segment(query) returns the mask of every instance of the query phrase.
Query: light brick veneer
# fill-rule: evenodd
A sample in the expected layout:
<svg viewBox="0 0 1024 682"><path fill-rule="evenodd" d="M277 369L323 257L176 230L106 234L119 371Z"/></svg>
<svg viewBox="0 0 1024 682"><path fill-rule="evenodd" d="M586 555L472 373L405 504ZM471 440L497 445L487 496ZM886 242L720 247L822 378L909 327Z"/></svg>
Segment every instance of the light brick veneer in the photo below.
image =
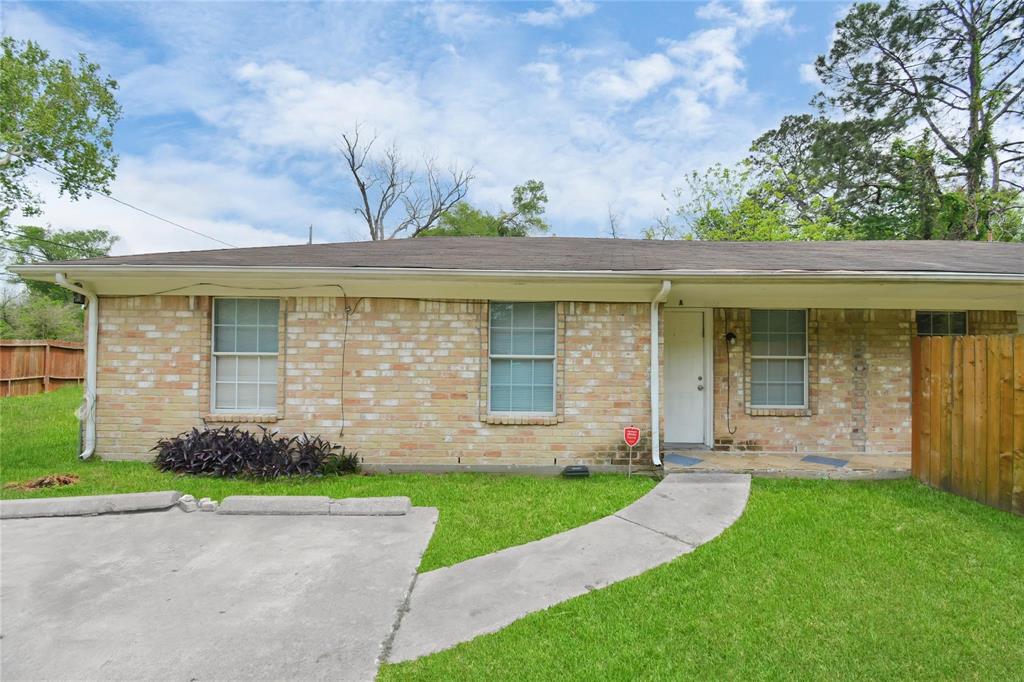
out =
<svg viewBox="0 0 1024 682"><path fill-rule="evenodd" d="M809 311L809 346L810 404L808 410L751 410L747 398L749 390L749 311L742 309L719 309L715 311L715 407L714 432L716 449L769 452L909 454L911 420L910 375L910 339L917 333L914 312L907 310L818 309ZM967 318L971 334L1015 333L1017 323L1014 311L970 311ZM738 342L727 350L722 337L730 330L737 334ZM727 373L726 352L732 372Z"/></svg>
<svg viewBox="0 0 1024 682"><path fill-rule="evenodd" d="M279 399L276 415L223 416L210 414L210 296L101 297L97 418L98 454L111 459L148 459L157 440L203 424L240 423L251 429L260 424L288 433L318 434L359 451L367 462L382 464L512 464L625 463L620 429L634 423L646 433L637 453L649 453L649 304L558 303L557 415L545 418L495 418L487 412L487 302L307 297L282 298L279 338ZM812 310L812 402L806 414L762 414L746 405L746 364L749 312L738 308L714 311L715 438L718 449L823 453L901 453L909 451L910 407L910 340L915 328L911 311ZM1004 333L1016 330L1014 312L971 312L971 333ZM721 337L731 328L740 339L731 350L731 435L726 426L726 347Z"/></svg>
<svg viewBox="0 0 1024 682"><path fill-rule="evenodd" d="M1018 333L1018 323L1017 314L1013 311L968 311L968 333L975 335L1006 334Z"/></svg>
<svg viewBox="0 0 1024 682"><path fill-rule="evenodd" d="M188 296L170 297L103 297L99 299L99 340L97 360L97 451L100 456L116 459L148 459L157 439L202 423L198 419L201 378L209 369L209 345L203 345L205 319L209 314L208 300L197 298L193 310Z"/></svg>
<svg viewBox="0 0 1024 682"><path fill-rule="evenodd" d="M411 464L550 464L622 462L621 428L632 423L643 424L649 411L649 357L648 306L644 304L559 303L558 416L525 424L499 424L487 416L487 302L303 297L284 299L282 307L279 389L282 395L276 417L236 418L246 425L262 423L286 433L310 432L358 450L367 462ZM209 415L210 298L197 296L191 310L188 297L101 298L100 373L97 409L99 455L112 459L148 459L155 440L210 421L231 423L231 417ZM347 322L347 352L341 354L346 332L346 304L352 309Z"/></svg>

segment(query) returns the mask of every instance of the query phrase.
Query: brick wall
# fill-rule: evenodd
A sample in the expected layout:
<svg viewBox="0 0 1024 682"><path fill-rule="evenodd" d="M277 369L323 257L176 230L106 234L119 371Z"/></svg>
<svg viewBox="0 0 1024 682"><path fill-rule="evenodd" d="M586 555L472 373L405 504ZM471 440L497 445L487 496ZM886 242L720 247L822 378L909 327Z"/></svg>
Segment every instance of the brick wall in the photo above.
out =
<svg viewBox="0 0 1024 682"><path fill-rule="evenodd" d="M98 454L113 459L149 459L156 440L205 423L263 424L286 433L310 432L358 450L368 462L412 464L514 464L625 463L620 429L632 423L642 427L645 437L637 452L649 452L649 304L561 303L557 305L558 343L556 416L543 418L493 418L487 412L487 302L305 297L282 299L279 335L279 400L274 418L213 415L210 410L210 297L101 297L97 418ZM810 310L810 403L807 410L775 413L752 409L747 403L748 310L720 309L714 311L715 441L720 449L822 453L892 453L909 451L910 407L910 339L915 329L911 311ZM1013 312L972 312L969 323L973 333L1015 332L1017 321ZM727 373L724 334L731 329L740 339L729 351Z"/></svg>
<svg viewBox="0 0 1024 682"><path fill-rule="evenodd" d="M749 311L741 309L719 309L715 311L715 442L718 449L770 452L869 453L910 453L910 340L916 332L915 314L907 310L858 310L822 309L809 311L809 404L806 410L759 410L749 407ZM967 318L971 334L1015 333L1018 324L1015 311L970 311ZM738 342L727 351L721 339L729 329L737 334Z"/></svg>
<svg viewBox="0 0 1024 682"><path fill-rule="evenodd" d="M821 309L808 311L808 351L809 399L807 409L781 410L758 410L748 405L749 311L736 309L715 310L715 449L769 452L844 453L906 453L910 445L910 341L912 330L912 312L897 310L855 310ZM728 349L720 340L728 330L737 334L737 343Z"/></svg>
<svg viewBox="0 0 1024 682"><path fill-rule="evenodd" d="M975 335L1010 334L1018 333L1018 317L1016 311L968 311L968 333Z"/></svg>
<svg viewBox="0 0 1024 682"><path fill-rule="evenodd" d="M199 424L199 397L202 380L208 373L209 345L203 345L204 328L209 312L207 299L197 297L192 310L189 297L103 297L99 299L100 316L97 377L97 451L100 456L115 459L148 459L157 439Z"/></svg>
<svg viewBox="0 0 1024 682"><path fill-rule="evenodd" d="M631 423L644 424L649 410L649 307L645 304L559 303L557 417L529 420L524 424L503 424L487 415L487 306L485 302L376 299L352 300L347 332L344 298L284 298L280 334L279 375L280 399L276 419L215 416L209 410L210 298L197 296L191 309L188 297L102 298L99 364L98 451L101 456L120 459L148 459L155 440L207 422L265 424L286 433L311 432L358 450L369 463L512 464L624 463L620 430Z"/></svg>

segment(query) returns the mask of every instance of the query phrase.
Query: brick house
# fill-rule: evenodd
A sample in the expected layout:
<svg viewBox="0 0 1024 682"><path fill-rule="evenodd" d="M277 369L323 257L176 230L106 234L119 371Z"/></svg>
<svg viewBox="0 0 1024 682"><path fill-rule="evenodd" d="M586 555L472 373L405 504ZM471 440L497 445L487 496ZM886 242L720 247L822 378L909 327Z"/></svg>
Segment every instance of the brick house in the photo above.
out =
<svg viewBox="0 0 1024 682"><path fill-rule="evenodd" d="M12 267L27 278L59 282L88 298L88 363L85 452L112 459L147 459L156 440L202 424L260 424L288 433L315 433L358 450L369 465L464 466L615 464L625 461L620 431L628 424L642 426L644 459L657 465L662 449L682 444L724 450L820 454L898 455L910 452L910 340L916 334L989 334L1019 332L1024 318L1024 244L936 242L728 243L563 238L430 238L409 240L235 249L123 256Z"/></svg>

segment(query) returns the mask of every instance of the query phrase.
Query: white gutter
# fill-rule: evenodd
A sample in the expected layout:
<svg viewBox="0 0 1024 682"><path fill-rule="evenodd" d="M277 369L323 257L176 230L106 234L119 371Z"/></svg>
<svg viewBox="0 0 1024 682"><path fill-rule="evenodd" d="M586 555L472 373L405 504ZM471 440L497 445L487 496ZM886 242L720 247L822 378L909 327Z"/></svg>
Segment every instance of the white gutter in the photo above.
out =
<svg viewBox="0 0 1024 682"><path fill-rule="evenodd" d="M651 302L650 315L651 332L650 351L651 364L650 368L651 408L651 429L652 461L654 466L661 466L660 449L660 373L659 350L660 339L659 330L659 307L667 298L671 285L670 280L663 280L660 290Z"/></svg>
<svg viewBox="0 0 1024 682"><path fill-rule="evenodd" d="M86 460L94 454L96 445L96 425L95 412L97 373L97 359L99 316L98 296L93 292L82 286L71 283L64 273L56 273L55 278L56 284L86 297L88 304L87 312L88 322L86 345L86 372L83 402L78 411L78 417L85 422L85 438L84 449L79 455L79 459Z"/></svg>
<svg viewBox="0 0 1024 682"><path fill-rule="evenodd" d="M776 270L632 270L628 271L588 270L573 271L555 270L495 270L398 267L219 266L115 265L68 265L59 266L62 272L76 276L128 277L139 274L162 276L197 274L232 276L243 275L260 278L275 274L343 277L404 276L421 279L432 276L443 278L569 279L651 279L669 276L676 280L688 278L698 281L710 278L739 281L784 279L798 281L818 281L822 280L898 282L903 281L938 281L987 283L1024 282L1024 273L990 273L874 270L870 271L840 270L817 271L780 269ZM57 272L56 267L45 264L8 266L11 272L37 280Z"/></svg>

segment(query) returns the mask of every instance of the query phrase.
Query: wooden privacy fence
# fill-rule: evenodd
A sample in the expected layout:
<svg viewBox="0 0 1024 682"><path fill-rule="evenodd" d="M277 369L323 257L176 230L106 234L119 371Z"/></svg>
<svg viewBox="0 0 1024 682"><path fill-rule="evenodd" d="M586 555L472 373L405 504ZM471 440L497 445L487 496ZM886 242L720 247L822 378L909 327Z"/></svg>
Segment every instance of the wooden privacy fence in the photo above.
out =
<svg viewBox="0 0 1024 682"><path fill-rule="evenodd" d="M84 380L85 357L83 343L52 340L0 340L0 396L26 395L53 390L71 382L79 383Z"/></svg>
<svg viewBox="0 0 1024 682"><path fill-rule="evenodd" d="M926 484L1008 511L1024 515L1024 335L1001 335L997 336L922 337L914 338L912 348L912 393L913 399L912 474Z"/></svg>

